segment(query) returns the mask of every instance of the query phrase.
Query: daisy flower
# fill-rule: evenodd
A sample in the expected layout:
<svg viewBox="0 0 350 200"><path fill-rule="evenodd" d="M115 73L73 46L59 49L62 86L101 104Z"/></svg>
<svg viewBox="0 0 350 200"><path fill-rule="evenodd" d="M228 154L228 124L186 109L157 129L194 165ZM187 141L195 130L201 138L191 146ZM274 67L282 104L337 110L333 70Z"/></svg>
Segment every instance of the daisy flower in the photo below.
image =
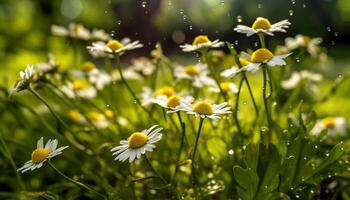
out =
<svg viewBox="0 0 350 200"><path fill-rule="evenodd" d="M99 113L95 111L92 111L87 114L87 117L92 124L99 128L107 128L109 124L107 119L105 115L106 114Z"/></svg>
<svg viewBox="0 0 350 200"><path fill-rule="evenodd" d="M25 70L19 72L20 79L17 80L15 84L14 88L11 92L11 93L15 93L26 89L28 88L30 83L33 79L35 73L34 66L32 65L27 65Z"/></svg>
<svg viewBox="0 0 350 200"><path fill-rule="evenodd" d="M225 78L230 78L234 76L239 72L240 72L238 67L237 66L233 66L229 69L227 69L221 72L220 75ZM242 67L244 67L251 63L250 60L250 55L248 53L242 52L239 58L239 61Z"/></svg>
<svg viewBox="0 0 350 200"><path fill-rule="evenodd" d="M121 55L125 52L129 50L131 50L143 47L143 45L138 41L130 42L130 39L123 39L122 41L118 41L118 40L113 39L111 40L110 40L106 43L102 41L100 41L92 43L92 46L90 46L86 47L91 51L89 52L96 52L101 55Z"/></svg>
<svg viewBox="0 0 350 200"><path fill-rule="evenodd" d="M64 85L59 88L70 98L74 98L78 97L85 98L93 98L97 95L97 91L96 90L94 87L89 85L88 81L84 79L77 79L72 82L68 82Z"/></svg>
<svg viewBox="0 0 350 200"><path fill-rule="evenodd" d="M220 85L220 86L222 90L222 92L226 93L226 94L230 92L234 93L238 93L238 88L235 83L226 81L225 82L221 82ZM217 93L221 93L221 92L220 88L216 85L214 85L209 89L213 92Z"/></svg>
<svg viewBox="0 0 350 200"><path fill-rule="evenodd" d="M234 27L234 31L245 34L249 37L250 36L254 34L258 34L258 33L262 32L268 35L273 36L274 34L274 32L286 32L285 28L289 28L289 24L290 26L292 24L286 19L287 20L283 20L271 25L270 21L266 18L260 17L256 18L256 19L251 27L243 25L238 25L235 29Z"/></svg>
<svg viewBox="0 0 350 200"><path fill-rule="evenodd" d="M281 83L282 88L289 90L296 88L301 82L306 81L309 88L310 87L314 84L312 83L318 82L322 80L322 76L321 74L313 73L309 71L305 70L303 70L299 72L293 72L291 76L288 80L283 80Z"/></svg>
<svg viewBox="0 0 350 200"><path fill-rule="evenodd" d="M320 50L320 45L322 41L322 38L319 37L313 38L308 37L310 36L300 35L301 34L297 35L293 38L289 37L285 39L285 44L287 48L287 49L292 50L297 49L295 48L305 47L308 52L313 56L316 56L317 54Z"/></svg>
<svg viewBox="0 0 350 200"><path fill-rule="evenodd" d="M224 42L219 41L218 39L213 41L209 40L208 36L204 35L200 35L196 37L195 38L192 43L193 44L189 44L181 45L180 48L185 52L197 51L198 50L212 48L217 48L223 46L224 46Z"/></svg>
<svg viewBox="0 0 350 200"><path fill-rule="evenodd" d="M44 163L54 157L60 154L61 154L64 149L68 148L68 146L64 146L59 148L57 148L58 141L56 139L52 140L48 140L45 146L44 147L43 138L42 136L37 142L37 148L32 152L31 156L31 160L27 162L20 168L16 171L23 173L27 171L37 169L43 166Z"/></svg>
<svg viewBox="0 0 350 200"><path fill-rule="evenodd" d="M82 24L70 23L68 29L62 26L54 25L51 26L51 31L53 34L54 35L64 37L68 37L80 39L85 40L89 40L91 35L90 31L85 27Z"/></svg>
<svg viewBox="0 0 350 200"><path fill-rule="evenodd" d="M148 87L144 87L141 96L141 102L143 106L149 105L154 103L158 101L157 99L162 98L168 98L174 95L175 94L175 90L173 87L169 86L164 86L154 91L150 88Z"/></svg>
<svg viewBox="0 0 350 200"><path fill-rule="evenodd" d="M214 80L210 77L208 76L209 72L208 67L206 64L198 63L194 65L188 65L183 67L181 66L176 67L175 70L174 76L179 80L190 80L192 83L194 87L201 88L204 86L212 86L216 84Z"/></svg>
<svg viewBox="0 0 350 200"><path fill-rule="evenodd" d="M171 110L169 111L173 111L177 106L179 106L181 101L185 101L189 103L193 102L194 98L191 96L186 96L182 97L177 95L173 95L169 97L162 95L160 96L158 96L153 99L152 98L152 103L154 103L162 107Z"/></svg>
<svg viewBox="0 0 350 200"><path fill-rule="evenodd" d="M287 63L283 60L291 54L291 53L280 55L275 56L272 52L265 48L261 48L255 51L254 51L250 58L248 62L250 63L239 69L228 71L221 73L226 77L232 77L236 75L238 73L242 71L255 71L259 69L260 65L265 64L266 64L272 67L279 66L283 66Z"/></svg>
<svg viewBox="0 0 350 200"><path fill-rule="evenodd" d="M79 123L85 123L86 121L83 115L77 110L69 110L67 114L67 116L72 122Z"/></svg>
<svg viewBox="0 0 350 200"><path fill-rule="evenodd" d="M48 56L48 62L35 64L36 73L38 76L42 76L48 73L51 73L56 71L58 67L58 66L57 62L52 53L49 53Z"/></svg>
<svg viewBox="0 0 350 200"><path fill-rule="evenodd" d="M141 80L142 78L142 76L136 72L135 71L134 69L130 68L125 68L127 69L123 69L123 76L125 80ZM114 69L112 72L112 73L111 77L112 81L120 81L121 79L120 71L118 69Z"/></svg>
<svg viewBox="0 0 350 200"><path fill-rule="evenodd" d="M327 117L320 120L318 120L313 128L310 133L313 135L319 135L322 131L327 130L327 136L334 137L338 136L342 136L346 135L346 119L342 117Z"/></svg>
<svg viewBox="0 0 350 200"><path fill-rule="evenodd" d="M148 129L146 129L140 132L136 132L132 133L130 137L126 140L124 140L120 141L120 146L115 147L111 149L112 155L115 156L115 160L118 160L123 162L128 159L130 163L136 159L140 158L142 154L145 154L147 150L148 151L152 152L155 147L154 143L158 142L161 138L162 136L161 132L163 128L158 127L158 125L154 125Z"/></svg>
<svg viewBox="0 0 350 200"><path fill-rule="evenodd" d="M220 119L220 115L228 114L231 113L230 109L231 109L226 102L216 105L218 104L211 104L205 101L200 101L193 104L190 103L185 101L181 101L180 105L175 108L174 111L183 111L189 114L195 115L196 117L207 118L215 120Z"/></svg>
<svg viewBox="0 0 350 200"><path fill-rule="evenodd" d="M129 67L131 68L143 75L147 76L153 74L154 70L155 72L156 67L152 62L151 60L146 57L139 57L131 60L131 64L133 64Z"/></svg>
<svg viewBox="0 0 350 200"><path fill-rule="evenodd" d="M102 29L93 29L93 31L91 33L90 40L103 41L107 41L111 39L110 35L107 33Z"/></svg>

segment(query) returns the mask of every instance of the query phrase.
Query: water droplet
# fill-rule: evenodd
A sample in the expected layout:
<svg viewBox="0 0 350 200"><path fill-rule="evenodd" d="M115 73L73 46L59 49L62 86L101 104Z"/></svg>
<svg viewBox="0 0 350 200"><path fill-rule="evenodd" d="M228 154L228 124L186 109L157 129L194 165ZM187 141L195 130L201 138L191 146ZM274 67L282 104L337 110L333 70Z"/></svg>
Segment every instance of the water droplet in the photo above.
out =
<svg viewBox="0 0 350 200"><path fill-rule="evenodd" d="M333 39L331 42L332 47L333 46L335 45L335 41Z"/></svg>
<svg viewBox="0 0 350 200"><path fill-rule="evenodd" d="M137 102L136 98L133 102L135 105Z"/></svg>
<svg viewBox="0 0 350 200"><path fill-rule="evenodd" d="M189 27L189 30L192 30L193 28L193 26L191 24Z"/></svg>
<svg viewBox="0 0 350 200"><path fill-rule="evenodd" d="M337 37L338 35L338 33L336 32L334 32L334 37Z"/></svg>
<svg viewBox="0 0 350 200"><path fill-rule="evenodd" d="M307 157L303 157L304 160L307 160Z"/></svg>
<svg viewBox="0 0 350 200"><path fill-rule="evenodd" d="M258 6L259 10L261 8L261 4L259 2Z"/></svg>
<svg viewBox="0 0 350 200"><path fill-rule="evenodd" d="M298 56L295 58L297 60L295 61L299 63L300 62L300 58Z"/></svg>
<svg viewBox="0 0 350 200"><path fill-rule="evenodd" d="M294 6L296 2L295 0L291 0L291 2Z"/></svg>
<svg viewBox="0 0 350 200"><path fill-rule="evenodd" d="M237 22L240 23L242 22L242 16L238 15L240 16L237 16Z"/></svg>
<svg viewBox="0 0 350 200"><path fill-rule="evenodd" d="M147 2L145 1L143 1L141 5L144 9L147 5Z"/></svg>
<svg viewBox="0 0 350 200"><path fill-rule="evenodd" d="M111 31L110 35L113 37L115 35L115 31Z"/></svg>
<svg viewBox="0 0 350 200"><path fill-rule="evenodd" d="M331 31L331 27L327 26L326 29L329 33Z"/></svg>
<svg viewBox="0 0 350 200"><path fill-rule="evenodd" d="M106 104L106 107L109 108L110 108L110 104Z"/></svg>
<svg viewBox="0 0 350 200"><path fill-rule="evenodd" d="M117 22L118 25L121 25L121 22L123 21L119 20Z"/></svg>
<svg viewBox="0 0 350 200"><path fill-rule="evenodd" d="M234 43L236 45L238 45L238 40L235 40Z"/></svg>
<svg viewBox="0 0 350 200"><path fill-rule="evenodd" d="M183 20L186 20L187 18L187 16L185 15L183 15Z"/></svg>
<svg viewBox="0 0 350 200"><path fill-rule="evenodd" d="M230 149L228 152L229 155L233 155L234 154L234 150Z"/></svg>
<svg viewBox="0 0 350 200"><path fill-rule="evenodd" d="M296 195L295 197L297 198L297 199L301 197L297 194Z"/></svg>
<svg viewBox="0 0 350 200"><path fill-rule="evenodd" d="M330 154L328 152L325 154L327 158L328 157L329 157Z"/></svg>
<svg viewBox="0 0 350 200"><path fill-rule="evenodd" d="M294 12L293 10L289 10L289 15L292 16L293 16Z"/></svg>
<svg viewBox="0 0 350 200"><path fill-rule="evenodd" d="M180 13L181 15L185 12L184 11L183 9L180 9Z"/></svg>
<svg viewBox="0 0 350 200"><path fill-rule="evenodd" d="M106 10L103 12L106 14L109 12Z"/></svg>
<svg viewBox="0 0 350 200"><path fill-rule="evenodd" d="M247 103L247 101L243 101L243 104L246 105Z"/></svg>
<svg viewBox="0 0 350 200"><path fill-rule="evenodd" d="M258 47L258 42L254 42L254 46L257 47Z"/></svg>
<svg viewBox="0 0 350 200"><path fill-rule="evenodd" d="M315 145L314 148L317 149L318 147L318 145Z"/></svg>
<svg viewBox="0 0 350 200"><path fill-rule="evenodd" d="M168 0L168 6L171 6L172 5L172 1L170 0Z"/></svg>
<svg viewBox="0 0 350 200"><path fill-rule="evenodd" d="M306 4L304 4L303 3L302 8L306 8Z"/></svg>
<svg viewBox="0 0 350 200"><path fill-rule="evenodd" d="M224 0L221 0L220 4L222 5L220 6L224 6L225 3Z"/></svg>

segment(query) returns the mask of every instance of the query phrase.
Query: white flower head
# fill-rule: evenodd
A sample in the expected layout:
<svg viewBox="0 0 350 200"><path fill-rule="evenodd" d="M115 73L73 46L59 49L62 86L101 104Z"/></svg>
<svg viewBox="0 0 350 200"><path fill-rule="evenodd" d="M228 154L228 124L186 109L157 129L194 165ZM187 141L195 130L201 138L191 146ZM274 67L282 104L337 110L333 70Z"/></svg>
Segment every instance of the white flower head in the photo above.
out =
<svg viewBox="0 0 350 200"><path fill-rule="evenodd" d="M141 80L142 78L142 76L136 72L135 71L134 69L130 68L125 68L127 69L123 69L123 75L124 79L129 80ZM120 81L121 79L120 71L118 69L114 69L112 72L112 73L111 77L112 81Z"/></svg>
<svg viewBox="0 0 350 200"><path fill-rule="evenodd" d="M131 64L132 64L130 68L134 69L137 72L141 73L143 75L147 76L153 74L154 70L155 72L156 67L152 62L151 60L146 57L139 57L131 60Z"/></svg>
<svg viewBox="0 0 350 200"><path fill-rule="evenodd" d="M51 26L51 30L54 35L64 37L68 37L75 38L83 40L89 40L91 35L90 30L85 27L81 24L74 23L70 23L68 29L64 27L60 26L54 25Z"/></svg>
<svg viewBox="0 0 350 200"><path fill-rule="evenodd" d="M196 117L207 118L215 120L220 119L220 115L229 114L231 113L231 109L226 102L216 105L218 104L211 104L206 101L199 101L193 104L190 103L185 101L181 101L180 105L175 108L174 111L183 111L191 115L195 115Z"/></svg>
<svg viewBox="0 0 350 200"><path fill-rule="evenodd" d="M33 79L35 74L35 70L33 65L27 65L25 70L19 72L20 79L17 80L15 84L14 88L11 92L11 94L14 93L24 90L28 88L30 83Z"/></svg>
<svg viewBox="0 0 350 200"><path fill-rule="evenodd" d="M151 100L152 102L153 103L158 105L164 108L169 109L169 111L170 113L176 109L176 107L180 105L182 100L183 101L190 103L194 101L194 97L190 96L185 96L173 95L169 97L168 97L164 95L159 95L161 96L157 96Z"/></svg>
<svg viewBox="0 0 350 200"><path fill-rule="evenodd" d="M32 157L30 161L28 161L20 168L16 171L23 173L30 170L34 170L38 168L42 167L45 162L58 155L61 154L64 149L68 148L68 146L64 146L59 148L57 148L58 141L56 139L50 140L49 139L44 147L43 138L42 136L37 142L37 147L32 153L31 157Z"/></svg>
<svg viewBox="0 0 350 200"><path fill-rule="evenodd" d="M148 129L146 129L140 132L135 132L127 139L129 140L124 140L120 141L120 146L115 147L111 149L112 155L115 156L115 160L118 160L123 162L127 160L131 163L132 162L136 159L140 158L142 154L145 154L147 150L148 151L152 152L155 147L156 147L154 143L158 142L161 138L162 136L161 132L163 128L158 127L158 125L154 125Z"/></svg>
<svg viewBox="0 0 350 200"><path fill-rule="evenodd" d="M346 119L342 117L327 117L317 121L314 127L311 131L310 133L313 135L319 135L322 131L327 130L327 136L331 137L344 136L346 135Z"/></svg>
<svg viewBox="0 0 350 200"><path fill-rule="evenodd" d="M197 64L184 66L177 66L175 69L174 75L177 79L178 80L188 80L192 81L193 86L198 88L202 88L204 86L213 86L216 84L214 80L210 77L209 76L209 72L208 67L206 64L198 63Z"/></svg>
<svg viewBox="0 0 350 200"><path fill-rule="evenodd" d="M93 29L92 33L91 34L90 40L103 41L107 41L111 39L110 35L107 33L102 29Z"/></svg>
<svg viewBox="0 0 350 200"><path fill-rule="evenodd" d="M83 79L77 79L72 82L68 82L64 85L63 85L59 88L70 98L75 98L79 97L89 99L93 98L97 95L97 91L96 90L93 86L89 85L89 83L87 80Z"/></svg>
<svg viewBox="0 0 350 200"><path fill-rule="evenodd" d="M138 41L130 42L130 40L129 39L125 39L121 41L116 40L112 39L113 40L110 40L106 43L102 41L94 42L93 41L92 46L88 46L87 48L93 53L96 52L101 56L112 55L112 56L117 54L120 55L121 55L127 51L143 47L143 45Z"/></svg>
<svg viewBox="0 0 350 200"><path fill-rule="evenodd" d="M175 90L173 87L169 86L164 86L154 91L151 88L147 87L143 87L141 95L141 102L143 106L145 106L156 103L159 101L159 98L164 98L162 97L168 98L175 95Z"/></svg>
<svg viewBox="0 0 350 200"><path fill-rule="evenodd" d="M197 51L198 50L212 48L218 48L224 46L224 42L219 41L218 39L213 41L209 40L208 36L204 35L200 35L196 37L195 38L192 44L188 44L182 45L179 47L185 52Z"/></svg>
<svg viewBox="0 0 350 200"><path fill-rule="evenodd" d="M95 126L99 128L107 128L109 124L109 122L105 114L99 113L95 111L90 111L87 115L87 119Z"/></svg>
<svg viewBox="0 0 350 200"><path fill-rule="evenodd" d="M314 84L312 83L318 82L322 80L322 76L321 74L313 73L309 71L305 70L303 70L299 72L293 72L291 76L288 80L285 80L281 81L281 85L284 89L288 90L292 89L296 87L303 81L307 81L308 87L310 87L309 83Z"/></svg>
<svg viewBox="0 0 350 200"><path fill-rule="evenodd" d="M242 71L257 71L262 64L266 64L272 67L278 66L282 66L286 65L286 63L284 59L290 55L291 53L280 55L275 56L271 51L265 48L261 48L255 51L254 51L250 57L250 59L245 66L239 69L230 69L225 71L220 75L227 77L232 77Z"/></svg>
<svg viewBox="0 0 350 200"><path fill-rule="evenodd" d="M300 35L301 34L297 35L293 38L289 37L285 39L285 44L287 49L289 50L293 50L297 48L305 47L308 52L313 56L316 56L320 50L320 45L322 42L322 38L319 37L313 38L308 37L310 36Z"/></svg>
<svg viewBox="0 0 350 200"><path fill-rule="evenodd" d="M283 20L278 22L274 24L271 24L269 20L267 18L259 17L254 21L252 27L247 26L243 25L239 25L235 28L233 29L237 32L245 34L249 37L250 36L257 33L262 32L268 35L273 36L274 34L274 32L286 32L285 28L286 29L290 27L288 26L292 24L287 20Z"/></svg>
<svg viewBox="0 0 350 200"><path fill-rule="evenodd" d="M222 89L222 92L226 93L226 94L231 92L234 93L238 93L238 88L235 83L226 81L220 83L220 88L216 84L209 88L212 92L219 93L221 92ZM221 88L221 90L219 89Z"/></svg>

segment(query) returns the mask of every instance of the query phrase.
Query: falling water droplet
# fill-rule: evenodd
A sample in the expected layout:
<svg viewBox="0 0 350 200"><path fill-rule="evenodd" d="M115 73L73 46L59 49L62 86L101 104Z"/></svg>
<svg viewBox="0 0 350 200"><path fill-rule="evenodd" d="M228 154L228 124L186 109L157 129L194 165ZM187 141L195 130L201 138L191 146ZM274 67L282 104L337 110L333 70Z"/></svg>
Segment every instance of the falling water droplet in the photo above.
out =
<svg viewBox="0 0 350 200"><path fill-rule="evenodd" d="M293 10L289 10L289 15L292 16L293 16L294 12Z"/></svg>
<svg viewBox="0 0 350 200"><path fill-rule="evenodd" d="M189 27L189 30L192 30L193 28L193 26L191 24Z"/></svg>
<svg viewBox="0 0 350 200"><path fill-rule="evenodd" d="M261 4L259 2L258 6L259 10L261 8Z"/></svg>
<svg viewBox="0 0 350 200"><path fill-rule="evenodd" d="M147 5L147 2L145 1L143 1L141 5L144 9Z"/></svg>
<svg viewBox="0 0 350 200"><path fill-rule="evenodd" d="M334 32L334 37L337 37L338 35L338 33L336 32Z"/></svg>
<svg viewBox="0 0 350 200"><path fill-rule="evenodd" d="M303 3L302 8L306 8L306 4L304 4Z"/></svg>
<svg viewBox="0 0 350 200"><path fill-rule="evenodd" d="M294 6L296 2L295 0L291 0L291 2Z"/></svg>
<svg viewBox="0 0 350 200"><path fill-rule="evenodd" d="M327 26L326 29L329 33L331 31L331 27Z"/></svg>
<svg viewBox="0 0 350 200"><path fill-rule="evenodd" d="M220 4L223 6L224 6L225 2L224 0L221 0Z"/></svg>
<svg viewBox="0 0 350 200"><path fill-rule="evenodd" d="M234 43L236 45L238 45L238 40L235 40Z"/></svg>
<svg viewBox="0 0 350 200"><path fill-rule="evenodd" d="M109 12L106 10L103 12L106 14Z"/></svg>
<svg viewBox="0 0 350 200"><path fill-rule="evenodd" d="M187 18L187 16L185 15L183 15L183 20L186 20Z"/></svg>
<svg viewBox="0 0 350 200"><path fill-rule="evenodd" d="M258 46L258 42L254 42L254 46L257 47Z"/></svg>
<svg viewBox="0 0 350 200"><path fill-rule="evenodd" d="M299 63L300 62L300 58L298 56L295 58L297 60L295 61Z"/></svg>
<svg viewBox="0 0 350 200"><path fill-rule="evenodd" d="M184 11L183 9L180 9L180 13L181 15L185 12Z"/></svg>
<svg viewBox="0 0 350 200"><path fill-rule="evenodd" d="M109 108L110 108L110 104L106 104L106 107Z"/></svg>
<svg viewBox="0 0 350 200"><path fill-rule="evenodd" d="M117 23L119 25L121 25L121 20L118 20Z"/></svg>
<svg viewBox="0 0 350 200"><path fill-rule="evenodd" d="M238 15L240 16L237 16L237 22L241 23L242 21L242 16Z"/></svg>

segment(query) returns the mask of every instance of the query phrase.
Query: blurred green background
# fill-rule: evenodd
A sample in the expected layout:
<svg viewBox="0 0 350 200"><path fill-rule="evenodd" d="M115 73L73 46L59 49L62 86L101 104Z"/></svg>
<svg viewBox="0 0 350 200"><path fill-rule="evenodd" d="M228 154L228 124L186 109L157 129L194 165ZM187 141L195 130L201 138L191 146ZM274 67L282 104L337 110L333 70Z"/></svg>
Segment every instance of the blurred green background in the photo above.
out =
<svg viewBox="0 0 350 200"><path fill-rule="evenodd" d="M59 0L52 1L41 0L2 0L0 4L0 83L10 86L18 73L26 64L46 61L47 52L53 52L60 64L65 68L72 64L72 50L70 42L62 38L52 36L49 27L53 24L67 26L72 22L79 22L90 28L100 28L104 29L118 39L129 37L134 40L139 39L146 46L129 56L140 55L147 55L157 41L161 41L167 55L177 55L182 54L177 45L187 42L191 42L194 36L200 34L207 34L213 39L217 38L237 43L238 49L243 50L252 45L258 39L254 37L248 38L241 34L234 33L233 28L240 23L250 25L256 17L261 16L268 17L272 23L287 18L291 21L292 25L287 34L278 34L274 40L274 44L283 44L286 36L294 36L299 33L308 35L312 37L321 37L325 40L322 45L328 47L328 54L337 59L336 67L342 67L346 64L350 50L350 0L319 0L315 1L303 0L246 0L242 1L232 0L137 0Z"/></svg>

